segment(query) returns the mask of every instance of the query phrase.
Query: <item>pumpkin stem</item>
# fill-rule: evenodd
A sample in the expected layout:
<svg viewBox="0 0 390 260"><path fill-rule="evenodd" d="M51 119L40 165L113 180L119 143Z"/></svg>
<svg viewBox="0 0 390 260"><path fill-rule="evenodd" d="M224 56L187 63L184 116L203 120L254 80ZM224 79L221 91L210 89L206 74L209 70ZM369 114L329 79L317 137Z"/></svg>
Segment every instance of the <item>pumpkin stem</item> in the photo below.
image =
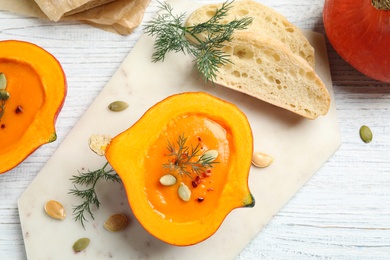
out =
<svg viewBox="0 0 390 260"><path fill-rule="evenodd" d="M390 11L390 0L371 0L372 5L377 9L380 10Z"/></svg>

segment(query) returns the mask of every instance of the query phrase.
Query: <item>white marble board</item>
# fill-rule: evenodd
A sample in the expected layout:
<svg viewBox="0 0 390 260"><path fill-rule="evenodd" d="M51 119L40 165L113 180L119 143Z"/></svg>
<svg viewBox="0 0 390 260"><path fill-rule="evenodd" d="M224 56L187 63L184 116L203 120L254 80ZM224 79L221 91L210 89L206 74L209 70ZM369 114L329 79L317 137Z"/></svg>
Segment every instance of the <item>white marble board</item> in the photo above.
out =
<svg viewBox="0 0 390 260"><path fill-rule="evenodd" d="M325 43L323 35L307 31L307 37L316 50L316 71L328 87L332 97L331 107L328 114L315 120L308 120L240 93L217 86L206 84L193 73L191 59L181 54L169 54L164 62L152 63L150 58L153 51L153 39L147 35L142 37L102 91L41 171L20 198L18 204L26 251L29 259L169 259L234 259L248 244L251 240L294 195L340 146L340 136ZM252 167L249 180L250 188L256 200L256 207L238 209L229 214L218 231L208 240L190 247L177 247L166 244L154 238L144 230L133 216L122 185L113 183L99 182L97 189L102 204L98 211L94 209L95 219L87 221L85 230L73 220L72 207L80 202L67 192L74 186L69 179L80 170L94 170L103 166L105 159L96 155L88 149L88 139L91 134L107 134L114 136L131 126L150 106L172 94L187 91L204 91L236 104L247 115L252 127L256 151L261 151L274 156L274 162L269 168L261 169ZM103 222L114 213L123 213L130 218L130 223L125 230L113 234L103 227ZM46 215L43 208L46 201L53 199L62 202L67 212L67 218L62 221L52 219ZM191 2L175 0L170 2L176 12L185 12L189 13L200 5ZM107 109L108 104L116 100L124 100L130 104L128 109L119 113L113 113ZM92 240L87 249L79 253L73 253L72 246L79 237L87 237Z"/></svg>

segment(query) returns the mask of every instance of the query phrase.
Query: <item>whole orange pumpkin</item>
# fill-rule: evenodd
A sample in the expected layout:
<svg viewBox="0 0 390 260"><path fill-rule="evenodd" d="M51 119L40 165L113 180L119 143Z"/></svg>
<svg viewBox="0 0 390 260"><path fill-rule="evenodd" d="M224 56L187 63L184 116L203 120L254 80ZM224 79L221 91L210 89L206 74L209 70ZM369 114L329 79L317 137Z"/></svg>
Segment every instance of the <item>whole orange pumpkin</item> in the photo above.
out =
<svg viewBox="0 0 390 260"><path fill-rule="evenodd" d="M330 43L339 55L356 69L367 76L380 81L386 82L390 82L390 0L325 0L323 12L323 18L325 30Z"/></svg>

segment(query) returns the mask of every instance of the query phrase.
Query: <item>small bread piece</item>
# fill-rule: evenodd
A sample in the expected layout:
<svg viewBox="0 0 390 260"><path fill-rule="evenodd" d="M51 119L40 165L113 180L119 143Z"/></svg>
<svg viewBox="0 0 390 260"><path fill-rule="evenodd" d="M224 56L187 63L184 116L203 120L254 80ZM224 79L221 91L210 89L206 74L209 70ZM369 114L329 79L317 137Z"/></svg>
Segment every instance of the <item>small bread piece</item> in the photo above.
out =
<svg viewBox="0 0 390 260"><path fill-rule="evenodd" d="M232 41L226 42L223 51L230 55L230 60L233 62L220 67L214 82L221 85L247 94L310 119L315 119L320 115L324 115L328 112L330 104L330 96L326 87L314 70L307 62L300 57L294 54L279 41L266 35L257 33L239 31L234 34Z"/></svg>
<svg viewBox="0 0 390 260"><path fill-rule="evenodd" d="M247 27L246 31L261 33L278 39L289 47L291 51L305 59L314 69L315 60L314 49L310 44L299 28L292 24L282 15L276 11L255 1L249 0L238 0L232 3L231 8L221 22L223 23L227 23L235 19L239 20L245 17L253 17L253 22ZM215 13L217 9L221 9L222 3L218 4L211 4L202 6L193 12L188 18L185 24L187 26L191 26L208 21ZM206 37L202 32L201 36Z"/></svg>

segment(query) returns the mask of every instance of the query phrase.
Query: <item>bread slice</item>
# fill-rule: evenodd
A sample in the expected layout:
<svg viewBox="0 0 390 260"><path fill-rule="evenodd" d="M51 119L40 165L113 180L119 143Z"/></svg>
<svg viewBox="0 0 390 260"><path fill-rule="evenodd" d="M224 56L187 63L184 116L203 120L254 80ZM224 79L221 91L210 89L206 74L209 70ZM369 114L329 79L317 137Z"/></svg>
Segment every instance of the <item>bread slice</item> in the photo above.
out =
<svg viewBox="0 0 390 260"><path fill-rule="evenodd" d="M315 62L314 49L310 44L299 28L292 24L282 15L276 11L255 1L249 0L238 0L233 2L231 8L221 23L227 23L235 19L239 20L245 17L253 17L253 21L245 31L248 31L260 33L271 36L278 39L285 44L291 49L291 51L305 59L314 69ZM191 14L186 21L185 26L191 26L208 21L215 13L217 9L221 8L222 3L218 4L210 4L200 7ZM205 37L205 33L201 33L200 37Z"/></svg>
<svg viewBox="0 0 390 260"><path fill-rule="evenodd" d="M315 119L320 115L324 115L328 112L330 104L330 96L326 87L314 70L305 60L291 52L283 43L267 35L250 32L239 32L234 33L232 41L226 42L223 51L230 55L231 62L224 66L220 67L214 82L221 85L247 94L310 119Z"/></svg>

